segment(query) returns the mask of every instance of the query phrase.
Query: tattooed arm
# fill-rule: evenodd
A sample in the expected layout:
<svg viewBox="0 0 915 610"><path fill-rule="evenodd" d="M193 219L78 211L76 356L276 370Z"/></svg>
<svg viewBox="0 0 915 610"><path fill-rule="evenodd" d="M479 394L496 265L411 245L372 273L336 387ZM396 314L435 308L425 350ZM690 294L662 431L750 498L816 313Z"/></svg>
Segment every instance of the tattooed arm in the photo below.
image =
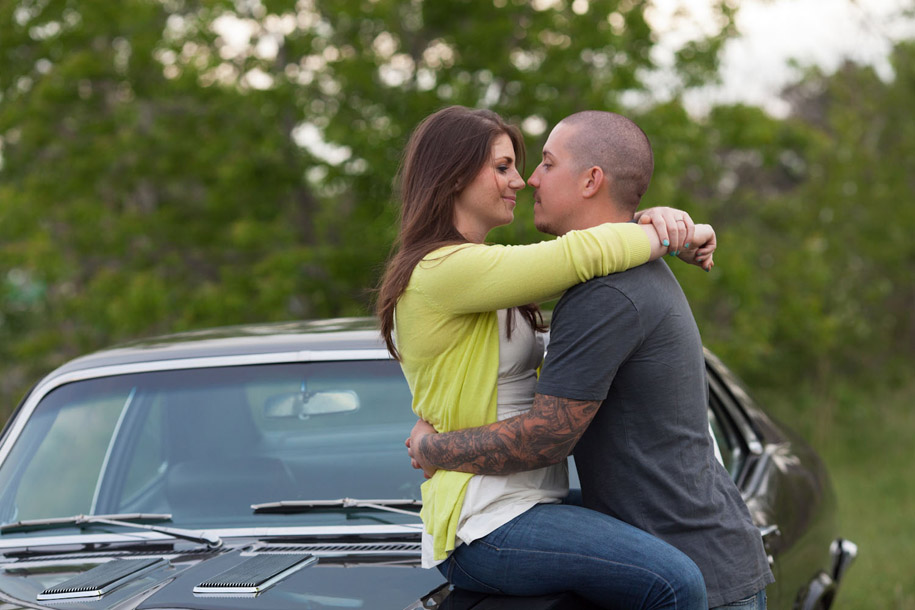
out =
<svg viewBox="0 0 915 610"><path fill-rule="evenodd" d="M438 469L454 470L479 474L493 474L500 475L539 468L557 463L569 455L597 411L601 401L581 401L536 393L531 409L526 413L485 426L437 434L429 424L420 420L414 428L406 444L415 467L423 469L428 478Z"/></svg>

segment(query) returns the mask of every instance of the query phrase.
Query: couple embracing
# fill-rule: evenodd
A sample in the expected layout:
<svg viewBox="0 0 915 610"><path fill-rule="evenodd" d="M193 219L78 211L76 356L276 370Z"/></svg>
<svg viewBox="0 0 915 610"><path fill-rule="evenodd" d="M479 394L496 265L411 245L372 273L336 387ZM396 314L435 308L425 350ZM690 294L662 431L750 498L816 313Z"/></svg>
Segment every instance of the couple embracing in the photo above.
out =
<svg viewBox="0 0 915 610"><path fill-rule="evenodd" d="M558 239L522 246L487 245L488 231L512 221L525 153L520 131L493 112L454 106L427 117L411 135L400 172L401 224L397 250L390 259L379 292L377 310L388 349L400 361L413 395L413 410L420 418L406 443L411 459L429 478L423 485L423 565L438 568L455 586L487 593L538 595L569 591L605 608L765 608L765 586L773 582L759 532L728 473L716 458L707 420L707 388L700 336L684 294L661 256L669 254L710 271L716 244L711 226L694 224L686 213L668 208L637 209L654 171L649 139L635 123L613 112L587 111L568 116L551 131L529 183L534 190L536 228ZM543 323L536 303L561 296L552 316L549 348L544 360ZM580 499L569 496L566 456L573 452L583 488Z"/></svg>

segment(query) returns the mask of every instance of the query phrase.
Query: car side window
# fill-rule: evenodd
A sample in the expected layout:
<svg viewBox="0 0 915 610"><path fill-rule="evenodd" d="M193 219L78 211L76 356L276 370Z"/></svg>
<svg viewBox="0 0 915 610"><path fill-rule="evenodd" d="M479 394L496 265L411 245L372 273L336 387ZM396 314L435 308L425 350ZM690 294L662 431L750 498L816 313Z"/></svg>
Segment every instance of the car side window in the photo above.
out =
<svg viewBox="0 0 915 610"><path fill-rule="evenodd" d="M715 445L715 455L734 478L733 466L734 468L735 458L733 448L730 444L722 423L712 407L708 411L710 428L712 435L712 439Z"/></svg>
<svg viewBox="0 0 915 610"><path fill-rule="evenodd" d="M709 413L709 421L713 437L719 449L722 463L736 482L745 454L745 447L726 407L717 394L721 389L715 380L710 378Z"/></svg>

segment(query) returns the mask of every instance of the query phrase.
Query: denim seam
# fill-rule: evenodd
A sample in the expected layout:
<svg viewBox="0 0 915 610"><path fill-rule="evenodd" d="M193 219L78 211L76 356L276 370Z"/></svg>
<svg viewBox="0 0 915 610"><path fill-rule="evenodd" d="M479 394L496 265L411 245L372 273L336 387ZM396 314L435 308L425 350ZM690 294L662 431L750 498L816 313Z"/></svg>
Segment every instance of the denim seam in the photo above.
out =
<svg viewBox="0 0 915 610"><path fill-rule="evenodd" d="M757 593L748 597L725 605L725 608L741 608L745 607L748 608L757 606Z"/></svg>
<svg viewBox="0 0 915 610"><path fill-rule="evenodd" d="M721 610L747 608L757 610L765 610L767 607L767 600L764 600L762 604L760 604L760 596L761 592L757 592L749 597L725 604L720 606L716 606L713 610L717 610L720 608Z"/></svg>
<svg viewBox="0 0 915 610"><path fill-rule="evenodd" d="M469 574L460 564L456 558L452 556L451 558L451 564L449 568L448 582L454 583L453 576L454 570L459 570L465 578L479 585L483 588L488 589L495 593L502 594L502 590L478 579Z"/></svg>

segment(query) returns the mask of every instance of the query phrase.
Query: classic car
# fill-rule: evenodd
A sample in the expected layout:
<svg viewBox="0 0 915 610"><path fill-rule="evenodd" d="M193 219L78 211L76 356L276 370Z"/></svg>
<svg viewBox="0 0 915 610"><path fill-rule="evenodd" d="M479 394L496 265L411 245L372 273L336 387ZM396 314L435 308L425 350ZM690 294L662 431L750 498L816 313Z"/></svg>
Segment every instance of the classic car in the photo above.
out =
<svg viewBox="0 0 915 610"><path fill-rule="evenodd" d="M146 340L77 358L52 372L34 386L5 425L0 444L0 608L120 609L333 608L583 608L588 606L570 595L530 598L484 596L449 587L438 571L420 568L420 473L412 469L403 444L413 422L410 393L397 362L390 358L371 319L332 320L225 328ZM777 581L768 591L770 608L828 608L856 548L837 534L834 497L824 467L807 445L757 407L735 377L709 352L710 424L723 461L737 483L763 535Z"/></svg>

